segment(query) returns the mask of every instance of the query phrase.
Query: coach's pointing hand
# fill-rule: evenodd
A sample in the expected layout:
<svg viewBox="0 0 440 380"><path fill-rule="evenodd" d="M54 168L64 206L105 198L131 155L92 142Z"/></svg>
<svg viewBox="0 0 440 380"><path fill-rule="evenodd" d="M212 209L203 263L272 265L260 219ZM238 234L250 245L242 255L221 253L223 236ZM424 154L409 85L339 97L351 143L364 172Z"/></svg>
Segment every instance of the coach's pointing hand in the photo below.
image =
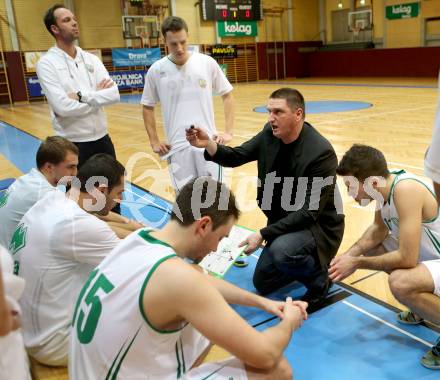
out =
<svg viewBox="0 0 440 380"><path fill-rule="evenodd" d="M202 129L198 127L191 126L191 128L186 129L186 137L189 143L193 146L199 148L205 148L208 153L212 156L216 153L217 149L217 143L212 140L206 132Z"/></svg>

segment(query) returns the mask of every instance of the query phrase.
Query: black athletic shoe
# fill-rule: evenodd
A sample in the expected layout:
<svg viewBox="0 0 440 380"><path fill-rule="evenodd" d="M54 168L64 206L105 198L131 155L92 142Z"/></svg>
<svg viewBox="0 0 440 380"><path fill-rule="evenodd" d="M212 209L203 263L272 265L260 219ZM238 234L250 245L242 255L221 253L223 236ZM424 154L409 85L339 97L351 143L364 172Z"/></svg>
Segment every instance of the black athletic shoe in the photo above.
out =
<svg viewBox="0 0 440 380"><path fill-rule="evenodd" d="M302 296L301 301L307 302L309 306L307 311L311 311L315 310L323 304L332 285L332 281L328 278L325 284L325 286L321 289L311 289L307 290L305 294Z"/></svg>

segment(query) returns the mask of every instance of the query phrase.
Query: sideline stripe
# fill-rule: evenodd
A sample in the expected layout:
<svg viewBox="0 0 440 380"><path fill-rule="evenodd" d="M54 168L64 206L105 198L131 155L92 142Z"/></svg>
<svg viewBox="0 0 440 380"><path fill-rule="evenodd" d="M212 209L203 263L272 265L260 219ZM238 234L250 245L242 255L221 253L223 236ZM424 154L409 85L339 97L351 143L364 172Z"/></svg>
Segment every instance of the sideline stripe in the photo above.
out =
<svg viewBox="0 0 440 380"><path fill-rule="evenodd" d="M370 317L371 318L376 320L401 333L429 347L430 349L433 345L433 343L430 343L394 325L386 321L375 315L370 313L363 309L345 300L341 302L352 308Z"/></svg>
<svg viewBox="0 0 440 380"><path fill-rule="evenodd" d="M380 273L380 271L376 271L376 272L371 273L361 278L350 283L350 285L352 285L356 284L373 276L379 273Z"/></svg>
<svg viewBox="0 0 440 380"><path fill-rule="evenodd" d="M334 304L339 302L340 301L345 302L343 300L351 296L353 294L343 289L338 289L335 291L328 297L326 299L319 307L315 308L308 308L307 313L308 311L308 315L310 315L326 307ZM255 327L257 327L274 320L278 318L277 316L274 316L267 319L257 323L251 327L257 328Z"/></svg>

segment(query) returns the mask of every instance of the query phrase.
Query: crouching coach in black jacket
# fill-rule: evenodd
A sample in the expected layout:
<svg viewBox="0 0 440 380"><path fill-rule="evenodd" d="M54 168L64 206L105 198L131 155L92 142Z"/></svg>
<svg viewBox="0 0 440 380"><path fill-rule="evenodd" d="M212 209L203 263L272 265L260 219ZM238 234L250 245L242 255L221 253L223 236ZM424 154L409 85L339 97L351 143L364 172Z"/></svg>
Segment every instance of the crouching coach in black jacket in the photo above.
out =
<svg viewBox="0 0 440 380"><path fill-rule="evenodd" d="M272 93L268 102L269 120L261 132L240 146L233 148L217 144L200 128L193 128L187 131L187 139L195 147L205 148L205 158L226 167L236 167L252 161L258 160L258 176L260 181L257 196L258 205L268 218L267 226L247 237L246 241L248 254L254 251L266 240L266 244L258 261L253 278L254 285L260 293L267 294L294 281L302 282L308 289L302 299L316 307L326 298L330 284L327 268L329 263L336 253L342 240L344 228L344 216L342 212L342 204L336 182L337 157L331 144L309 124L304 121L305 115L304 99L299 91L289 88L282 88Z"/></svg>

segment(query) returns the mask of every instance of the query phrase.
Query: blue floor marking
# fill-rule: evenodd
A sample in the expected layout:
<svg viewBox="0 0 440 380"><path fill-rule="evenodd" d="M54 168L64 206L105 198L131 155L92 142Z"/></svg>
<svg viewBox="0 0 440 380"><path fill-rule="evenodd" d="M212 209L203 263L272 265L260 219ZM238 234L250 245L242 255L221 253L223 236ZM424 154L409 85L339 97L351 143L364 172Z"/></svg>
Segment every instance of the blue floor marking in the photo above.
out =
<svg viewBox="0 0 440 380"><path fill-rule="evenodd" d="M294 335L285 352L286 356L294 369L295 377L301 379L337 380L353 378L360 380L415 380L438 380L439 372L426 369L419 364L419 360L429 348L417 338L432 344L440 334L424 326L410 326L398 324L395 319L395 313L387 308L357 294L352 294L343 300L314 312L304 324ZM0 122L0 152L24 173L35 167L34 159L40 140L4 122ZM166 208L170 206L169 202L134 185L128 184L125 200L137 202L142 198L140 205L133 208L131 203L123 204L122 209L129 215L142 214L144 221L156 224L159 229L170 216L155 207ZM228 281L255 292L252 282L252 275L258 258L251 255L248 259L249 265L243 268L232 267L225 277ZM266 321L273 316L260 310L233 306L251 325L261 324L256 329L263 330L278 323L277 318ZM283 299L288 295L299 299L306 289L298 284L293 284L269 295L275 299ZM378 318L410 334L415 335L415 339L374 318ZM331 292L338 292L341 288L334 286ZM357 311L353 306L362 309Z"/></svg>
<svg viewBox="0 0 440 380"><path fill-rule="evenodd" d="M26 173L36 166L36 160L35 162L36 153L41 142L40 140L33 136L22 131L7 123L0 121L0 153L2 154L20 170L24 173Z"/></svg>
<svg viewBox="0 0 440 380"><path fill-rule="evenodd" d="M166 224L170 217L169 213L164 212L164 210L171 210L171 203L159 197L154 195L135 185L127 182L125 186L124 197L123 195L124 200L121 206L121 211L123 215L148 225L155 228L161 228Z"/></svg>
<svg viewBox="0 0 440 380"><path fill-rule="evenodd" d="M140 105L140 103L142 96L141 94L134 94L130 95L121 95L120 100L121 98L121 102L126 103L132 104L136 104Z"/></svg>
<svg viewBox="0 0 440 380"><path fill-rule="evenodd" d="M3 179L0 179L0 191L2 191L8 189L10 185L12 185L13 182L15 182L15 178L7 178Z"/></svg>
<svg viewBox="0 0 440 380"><path fill-rule="evenodd" d="M438 379L439 373L425 368L419 364L419 360L429 348L423 344L348 306L341 301L312 314L299 330L295 333L286 350L285 355L294 369L295 377L299 379L315 379L338 380L344 379L369 380L415 380L431 380ZM367 311L378 311L377 304L364 298L360 302ZM438 335L433 331L421 326L416 327L418 336L424 330L429 337L432 343ZM256 328L261 331L276 324L278 320L274 320ZM345 299L349 302L357 302L357 295ZM390 312L384 306L382 313Z"/></svg>
<svg viewBox="0 0 440 380"><path fill-rule="evenodd" d="M392 312L388 309L357 294L353 294L347 301L354 306L359 307L367 312L372 314L386 322L391 324L397 328L403 330L408 333L415 335L419 338L428 342L431 344L434 343L435 339L439 334L428 328L424 326L412 325L398 323L396 317L396 313Z"/></svg>
<svg viewBox="0 0 440 380"><path fill-rule="evenodd" d="M333 112L343 112L363 109L372 107L371 103L359 101L310 101L306 103L306 114L315 114ZM121 96L121 101L126 103L135 104L140 104L141 95L135 94L137 95L125 95ZM263 113L267 113L266 106L259 106L252 109L256 112Z"/></svg>
<svg viewBox="0 0 440 380"><path fill-rule="evenodd" d="M248 266L244 267L238 267L232 266L224 278L225 280L251 292L256 293L256 290L252 282L252 278L257 261L255 257L251 256L247 258ZM252 325L256 325L274 316L273 315L259 309L238 305L232 305L233 309ZM285 300L288 295L295 299L299 299L305 292L305 288L297 282L293 284L285 287L269 295L268 298L279 300ZM258 254L262 251L260 248Z"/></svg>
<svg viewBox="0 0 440 380"><path fill-rule="evenodd" d="M357 101L309 101L305 102L306 114L314 114L334 112L344 112L358 110L372 107L372 103ZM253 109L254 112L263 113L267 113L267 106L258 106Z"/></svg>

